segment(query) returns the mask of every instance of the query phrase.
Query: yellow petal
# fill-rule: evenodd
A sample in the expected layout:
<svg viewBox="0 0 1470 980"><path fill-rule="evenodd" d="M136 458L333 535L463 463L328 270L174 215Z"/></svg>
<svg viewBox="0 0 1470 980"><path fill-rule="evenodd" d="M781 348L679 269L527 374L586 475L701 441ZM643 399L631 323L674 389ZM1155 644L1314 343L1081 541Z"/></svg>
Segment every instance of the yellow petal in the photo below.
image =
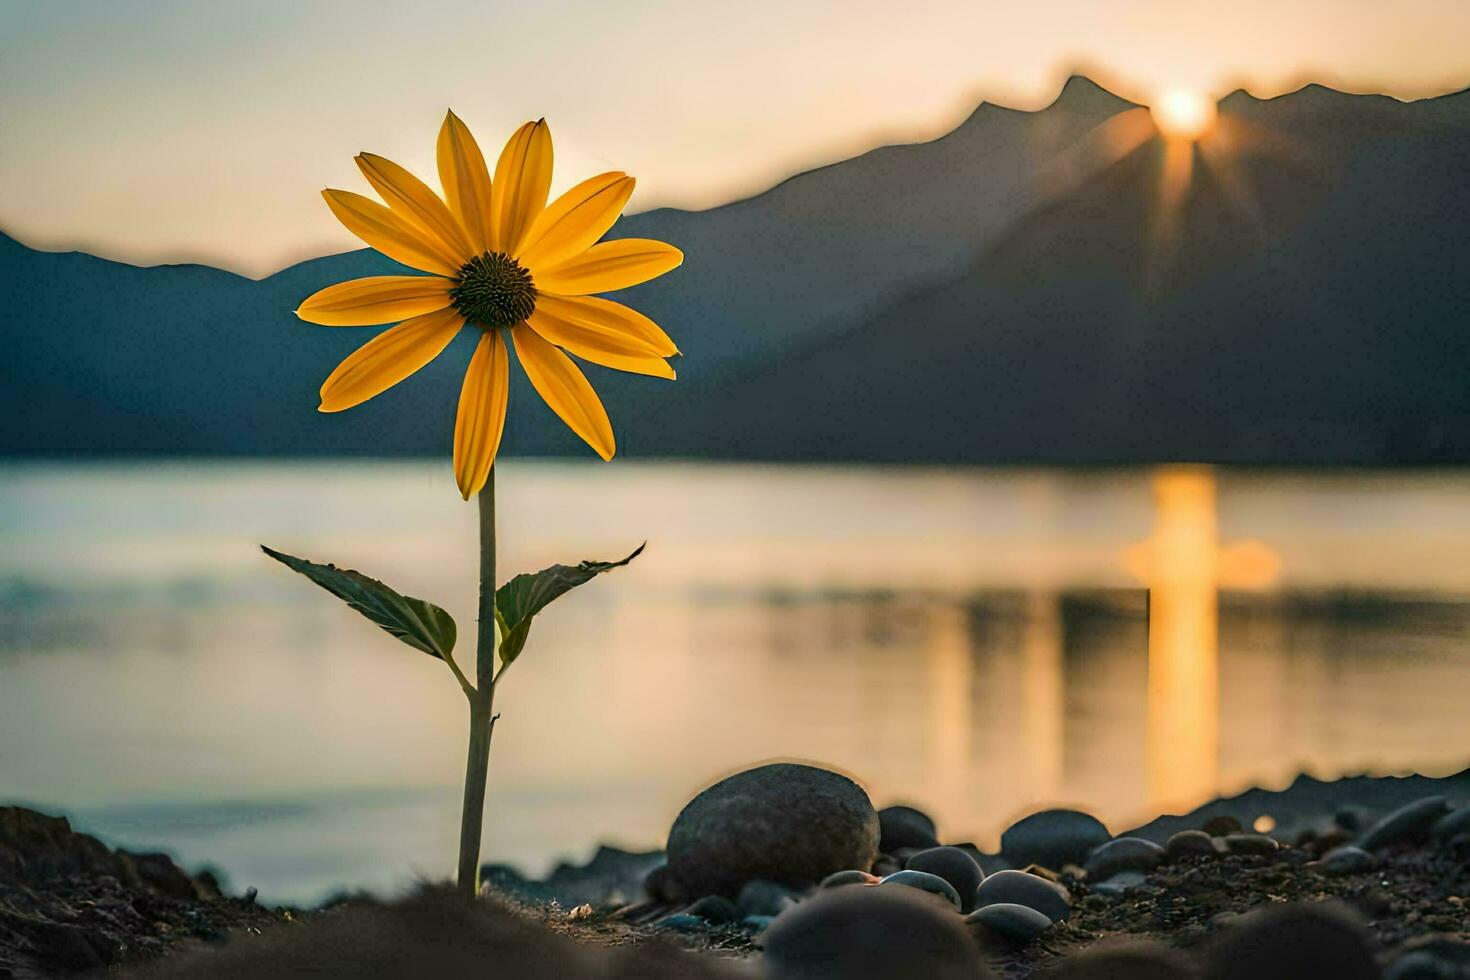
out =
<svg viewBox="0 0 1470 980"><path fill-rule="evenodd" d="M446 114L438 139L436 153L440 180L450 209L464 230L468 243L477 255L489 250L491 219L491 180L485 160L473 136L462 121L451 111Z"/></svg>
<svg viewBox="0 0 1470 980"><path fill-rule="evenodd" d="M360 404L406 378L427 364L447 346L464 323L464 317L451 308L423 315L406 321L380 334L347 357L324 382L320 392L322 412L337 412Z"/></svg>
<svg viewBox="0 0 1470 980"><path fill-rule="evenodd" d="M638 357L660 357L660 351L643 339L604 322L590 319L572 320L560 316L543 306L539 305L526 320L534 330L549 342L566 349L572 354L590 359L589 351L608 355Z"/></svg>
<svg viewBox="0 0 1470 980"><path fill-rule="evenodd" d="M659 241L644 239L620 239L594 245L553 266L536 270L535 284L539 291L567 295L583 295L622 289L650 280L682 264L683 254L679 249Z"/></svg>
<svg viewBox="0 0 1470 980"><path fill-rule="evenodd" d="M653 320L629 307L600 297L582 296L577 297L541 295L536 299L536 310L565 321L587 327L618 332L642 341L654 355L665 357L679 353L677 346Z"/></svg>
<svg viewBox="0 0 1470 980"><path fill-rule="evenodd" d="M457 221L442 200L426 185L407 170L387 159L370 153L361 153L355 159L364 176L392 210L416 226L452 260L457 260L456 267L463 265L473 254Z"/></svg>
<svg viewBox="0 0 1470 980"><path fill-rule="evenodd" d="M420 270L448 277L457 276L461 264L421 230L384 206L360 194L327 188L322 193L331 209L345 227L367 244L392 259Z"/></svg>
<svg viewBox="0 0 1470 980"><path fill-rule="evenodd" d="M483 488L493 465L503 433L508 399L508 353L500 330L490 330L483 333L465 376L458 405L454 442L454 468L456 481L464 499L468 499Z"/></svg>
<svg viewBox="0 0 1470 980"><path fill-rule="evenodd" d="M590 247L612 227L632 192L635 180L619 172L610 172L586 180L566 192L539 214L527 232L518 252L512 253L535 277L541 268L552 268Z"/></svg>
<svg viewBox="0 0 1470 980"><path fill-rule="evenodd" d="M545 206L550 187L553 165L553 148L548 126L544 119L522 125L507 143L498 161L492 186L491 207L491 230L493 240L488 248L514 255L525 232Z"/></svg>
<svg viewBox="0 0 1470 980"><path fill-rule="evenodd" d="M633 357L600 353L594 353L571 351L586 361L621 371L672 380L676 380L676 373L672 366L663 358L642 356Z"/></svg>
<svg viewBox="0 0 1470 980"><path fill-rule="evenodd" d="M598 397L580 370L566 355L541 337L524 322L512 327L512 335L517 355L528 377L540 395L564 422L605 460L610 460L615 452L615 442L610 422Z"/></svg>
<svg viewBox="0 0 1470 980"><path fill-rule="evenodd" d="M295 312L303 320L320 325L339 326L371 325L394 322L436 311L450 305L449 293L456 283L447 279L429 276L379 276L338 283L321 290L304 300Z"/></svg>

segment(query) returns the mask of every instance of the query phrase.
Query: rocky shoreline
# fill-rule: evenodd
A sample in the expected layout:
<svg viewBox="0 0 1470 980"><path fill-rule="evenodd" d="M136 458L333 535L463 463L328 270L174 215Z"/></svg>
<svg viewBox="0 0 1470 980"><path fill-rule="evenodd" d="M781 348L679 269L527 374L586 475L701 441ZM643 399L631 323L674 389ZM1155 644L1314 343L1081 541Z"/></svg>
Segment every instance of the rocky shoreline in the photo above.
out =
<svg viewBox="0 0 1470 980"><path fill-rule="evenodd" d="M632 853L604 847L585 865L562 865L543 880L528 880L506 865L484 868L486 900L468 910L433 888L395 905L362 900L313 911L265 908L249 898L223 897L210 875L189 875L163 855L113 851L55 817L0 807L0 980L66 975L107 968L147 976L266 976L318 957L318 975L399 976L390 963L414 950L442 976L456 976L486 955L523 964L516 976L735 976L780 978L917 976L1222 977L1319 976L1470 979L1470 771L1442 779L1362 777L1326 782L1304 777L1282 792L1254 790L1115 835L1088 814L1058 809L1031 815L1005 831L998 854L948 840L919 809L901 806L875 810L860 787L840 775L808 766L778 763L735 774L695 797L671 827L667 852Z"/></svg>

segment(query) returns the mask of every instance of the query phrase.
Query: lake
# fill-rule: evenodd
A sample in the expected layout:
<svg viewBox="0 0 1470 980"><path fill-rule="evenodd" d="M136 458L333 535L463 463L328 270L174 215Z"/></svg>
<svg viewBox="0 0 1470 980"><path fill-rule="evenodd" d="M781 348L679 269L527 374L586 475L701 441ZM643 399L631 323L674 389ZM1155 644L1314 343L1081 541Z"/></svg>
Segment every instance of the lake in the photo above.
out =
<svg viewBox="0 0 1470 980"><path fill-rule="evenodd" d="M557 859L584 859L598 841L652 849L691 794L728 771L774 757L817 760L858 777L878 804L911 801L935 815L944 838L992 846L1010 820L1049 803L1087 807L1116 829L1253 785L1285 786L1296 773L1452 773L1470 762L1470 472L848 468L508 461L498 469L502 576L570 560L619 558L647 539L641 558L560 600L540 619L498 698L484 854L541 873ZM464 700L445 666L396 642L314 586L261 555L257 543L362 570L455 613L468 657L474 628L475 508L459 500L447 461L189 462L0 465L0 799L62 812L111 843L169 850L190 867L208 863L269 900L313 902L340 888L396 889L453 871L464 755Z"/></svg>

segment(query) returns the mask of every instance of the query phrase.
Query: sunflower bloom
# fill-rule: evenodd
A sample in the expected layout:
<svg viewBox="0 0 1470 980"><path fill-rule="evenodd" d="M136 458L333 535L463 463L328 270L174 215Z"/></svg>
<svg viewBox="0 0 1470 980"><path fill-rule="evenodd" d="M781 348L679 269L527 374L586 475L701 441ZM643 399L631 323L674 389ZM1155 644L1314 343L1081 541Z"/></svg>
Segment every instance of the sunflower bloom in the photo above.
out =
<svg viewBox="0 0 1470 980"><path fill-rule="evenodd" d="M313 294L295 311L302 320L328 326L361 326L397 323L349 355L322 384L319 411L336 412L358 405L410 376L438 356L466 325L482 332L462 384L454 437L454 472L466 500L484 487L500 444L506 416L509 372L508 336L522 369L546 404L606 461L616 452L612 427L602 403L570 355L617 370L671 379L676 375L666 359L680 351L653 320L624 305L593 295L646 282L680 265L683 253L666 243L641 238L598 242L613 225L632 193L635 179L617 171L586 179L547 205L554 152L545 120L525 124L510 138L491 173L469 129L450 111L437 138L437 163L443 198L399 165L367 152L355 157L360 170L384 203L345 190L323 190L328 206L349 231L386 256L428 276L377 276L340 283Z"/></svg>

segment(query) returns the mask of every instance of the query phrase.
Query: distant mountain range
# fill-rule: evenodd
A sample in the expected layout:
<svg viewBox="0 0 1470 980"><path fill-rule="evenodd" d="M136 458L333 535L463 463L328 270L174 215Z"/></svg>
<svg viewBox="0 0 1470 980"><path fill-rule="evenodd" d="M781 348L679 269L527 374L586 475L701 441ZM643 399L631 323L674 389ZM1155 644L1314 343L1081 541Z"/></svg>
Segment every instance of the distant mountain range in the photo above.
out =
<svg viewBox="0 0 1470 980"><path fill-rule="evenodd" d="M1154 137L1114 160L1081 149L1101 144L1133 105L1075 77L1050 107L1032 114L985 104L953 132L928 144L888 147L791 178L760 196L704 212L656 210L622 220L613 235L664 238L687 252L682 269L621 296L661 322L685 350L674 385L589 367L627 455L790 460L974 462L1243 461L1279 463L1470 462L1470 92L1412 103L1310 87L1267 101L1236 92L1220 105L1232 140L1228 152L1194 155L1188 188L1166 182L1165 146ZM77 253L41 253L0 235L0 452L15 454L447 454L469 336L413 379L351 412L327 417L314 412L320 380L374 330L307 326L290 312L305 295L338 280L395 271L395 264L365 249L304 262L257 282L197 264L140 268ZM517 377L505 450L520 455L583 455L580 445Z"/></svg>

